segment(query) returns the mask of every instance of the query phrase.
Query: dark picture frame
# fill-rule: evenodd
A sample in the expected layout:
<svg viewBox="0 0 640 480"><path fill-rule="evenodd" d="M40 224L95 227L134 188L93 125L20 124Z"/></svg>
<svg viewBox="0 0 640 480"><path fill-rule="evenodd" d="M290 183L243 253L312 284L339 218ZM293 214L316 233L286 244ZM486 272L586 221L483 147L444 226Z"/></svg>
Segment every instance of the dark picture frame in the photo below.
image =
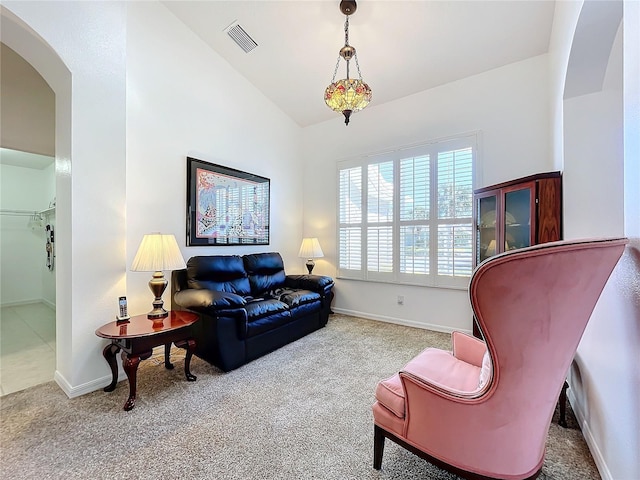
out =
<svg viewBox="0 0 640 480"><path fill-rule="evenodd" d="M207 162L187 156L187 210L186 214L187 246L269 245L270 193L270 179L265 177Z"/></svg>

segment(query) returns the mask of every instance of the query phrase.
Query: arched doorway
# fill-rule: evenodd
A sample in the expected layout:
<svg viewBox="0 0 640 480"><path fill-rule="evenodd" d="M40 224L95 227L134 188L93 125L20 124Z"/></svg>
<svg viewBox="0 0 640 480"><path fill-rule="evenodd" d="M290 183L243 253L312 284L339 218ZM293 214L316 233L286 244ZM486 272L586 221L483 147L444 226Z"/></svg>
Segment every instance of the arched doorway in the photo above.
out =
<svg viewBox="0 0 640 480"><path fill-rule="evenodd" d="M0 43L0 107L2 125L0 149L0 181L2 192L0 207L0 297L1 312L0 333L2 344L0 355L3 367L0 389L3 395L53 380L55 370L55 157L55 95L49 86L33 67L4 43Z"/></svg>
<svg viewBox="0 0 640 480"><path fill-rule="evenodd" d="M56 353L55 357L56 373L70 371L69 353L71 341L71 305L72 294L70 286L71 270L70 242L71 238L71 188L70 162L71 156L71 74L60 58L36 32L5 8L0 5L0 41L14 51L34 68L54 91L55 97L55 168L56 220L55 241L56 247L55 270L55 282L58 287L55 294L56 318Z"/></svg>

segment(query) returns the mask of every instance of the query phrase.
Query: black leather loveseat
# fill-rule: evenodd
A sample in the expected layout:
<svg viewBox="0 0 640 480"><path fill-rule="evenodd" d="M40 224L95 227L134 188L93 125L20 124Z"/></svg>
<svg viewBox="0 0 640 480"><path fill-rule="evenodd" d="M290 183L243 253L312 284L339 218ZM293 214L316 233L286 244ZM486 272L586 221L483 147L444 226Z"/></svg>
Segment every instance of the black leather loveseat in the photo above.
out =
<svg viewBox="0 0 640 480"><path fill-rule="evenodd" d="M228 255L197 256L189 259L186 269L172 272L172 310L190 310L201 314L201 320L193 326L196 343L196 355L225 371L232 370L326 325L332 298L333 279L327 276L307 275L286 275L282 258L279 253L261 253L242 256Z"/></svg>

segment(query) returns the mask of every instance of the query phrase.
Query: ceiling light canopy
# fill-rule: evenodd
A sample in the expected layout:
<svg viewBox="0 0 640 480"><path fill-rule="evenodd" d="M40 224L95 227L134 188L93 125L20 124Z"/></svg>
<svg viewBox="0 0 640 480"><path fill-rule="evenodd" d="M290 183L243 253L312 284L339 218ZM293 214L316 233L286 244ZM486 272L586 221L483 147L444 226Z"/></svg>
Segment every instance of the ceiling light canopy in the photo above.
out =
<svg viewBox="0 0 640 480"><path fill-rule="evenodd" d="M331 84L325 90L325 102L333 111L340 112L345 116L345 124L348 125L352 113L364 109L369 103L372 96L372 92L369 86L363 81L358 62L356 50L353 46L349 45L349 16L356 11L357 5L355 0L342 0L340 3L340 9L342 13L346 15L345 28L345 45L340 49ZM341 57L346 61L346 78L337 81L335 80ZM359 79L353 79L349 77L349 63L352 58L355 60Z"/></svg>

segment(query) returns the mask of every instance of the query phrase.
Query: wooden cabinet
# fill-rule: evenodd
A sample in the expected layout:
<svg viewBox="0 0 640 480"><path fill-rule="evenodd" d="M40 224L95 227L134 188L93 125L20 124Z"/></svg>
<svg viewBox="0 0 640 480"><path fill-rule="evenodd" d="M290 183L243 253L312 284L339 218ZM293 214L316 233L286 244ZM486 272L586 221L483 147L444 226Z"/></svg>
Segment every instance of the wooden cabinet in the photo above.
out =
<svg viewBox="0 0 640 480"><path fill-rule="evenodd" d="M556 241L562 239L562 226L561 215L562 201L560 172L552 172L531 176L479 189L474 191L474 223L475 227L474 256L474 266L494 255L506 251L552 241Z"/></svg>
<svg viewBox="0 0 640 480"><path fill-rule="evenodd" d="M491 256L510 250L562 239L562 178L560 172L550 172L530 176L507 182L482 188L474 191L474 267ZM479 332L474 322L474 335L479 336Z"/></svg>

